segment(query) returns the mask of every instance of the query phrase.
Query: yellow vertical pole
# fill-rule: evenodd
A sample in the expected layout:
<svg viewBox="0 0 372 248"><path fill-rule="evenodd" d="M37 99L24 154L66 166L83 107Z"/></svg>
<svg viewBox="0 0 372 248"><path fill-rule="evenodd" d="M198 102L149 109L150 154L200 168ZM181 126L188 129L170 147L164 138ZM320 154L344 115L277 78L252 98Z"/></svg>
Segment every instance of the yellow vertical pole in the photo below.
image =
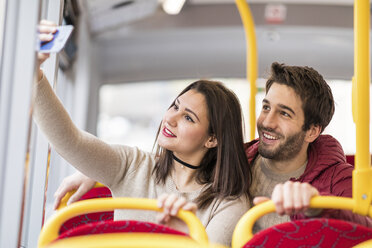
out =
<svg viewBox="0 0 372 248"><path fill-rule="evenodd" d="M353 174L353 198L355 202L353 211L360 214L367 215L370 207L371 207L372 187L372 172L369 145L369 124L370 102L369 98L370 86L370 50L369 46L370 20L370 4L369 0L355 0L354 5L354 80L356 93L353 104L356 104L355 112L354 114L356 125L356 144L355 167Z"/></svg>
<svg viewBox="0 0 372 248"><path fill-rule="evenodd" d="M250 134L250 139L255 139L256 116L255 112L256 106L256 102L255 98L256 94L256 83L258 71L258 67L257 50L255 30L253 18L249 7L246 0L236 0L236 4L240 14L245 31L246 39L247 42L246 51L247 80L250 82L250 91L249 112Z"/></svg>

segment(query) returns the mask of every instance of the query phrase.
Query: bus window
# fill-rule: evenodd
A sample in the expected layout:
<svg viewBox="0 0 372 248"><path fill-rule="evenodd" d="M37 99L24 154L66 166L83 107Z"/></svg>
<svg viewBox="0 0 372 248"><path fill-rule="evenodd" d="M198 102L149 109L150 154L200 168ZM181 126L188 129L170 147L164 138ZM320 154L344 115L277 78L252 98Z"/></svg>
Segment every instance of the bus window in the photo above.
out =
<svg viewBox="0 0 372 248"><path fill-rule="evenodd" d="M351 89L351 81L341 80L326 80L330 86L332 90L334 98L335 104L335 112L333 117L330 123L324 131L325 134L330 134L336 138L341 144L346 155L347 154L355 154L356 138L355 125L352 118Z"/></svg>
<svg viewBox="0 0 372 248"><path fill-rule="evenodd" d="M6 4L6 0L0 0L0 69L1 67L1 63L2 53L3 43L4 27L5 9Z"/></svg>
<svg viewBox="0 0 372 248"><path fill-rule="evenodd" d="M187 80L145 82L127 83L112 85L105 85L101 87L99 97L100 105L97 128L97 136L110 143L122 143L151 151L155 137L154 136L161 120L162 112L172 100L176 97L176 93L195 79L189 79ZM325 129L324 133L334 136L341 144L346 154L355 154L355 125L352 119L351 104L351 81L341 80L327 80L332 90L335 100L335 113L329 126ZM248 117L249 85L245 79L233 79L221 78L216 80L224 82L230 88L238 95L244 115L246 138L248 138ZM256 108L257 118L261 110L261 103L265 93L265 79L258 79L258 92L256 96Z"/></svg>
<svg viewBox="0 0 372 248"><path fill-rule="evenodd" d="M0 38L1 42L0 93L0 204L0 247L21 247L27 239L25 230L29 230L29 213L28 215L30 194L32 190L30 186L32 182L31 175L33 165L31 156L32 150L31 145L31 117L30 113L32 85L34 77L36 57L35 49L36 35L35 29L37 22L40 5L40 1L28 1L24 2L0 0Z"/></svg>
<svg viewBox="0 0 372 248"><path fill-rule="evenodd" d="M97 136L110 143L121 143L132 146L136 146L147 151L151 151L155 138L155 136L163 115L163 111L169 107L169 103L173 101L179 92L190 83L197 80L193 79L187 79L185 80L146 82L126 83L114 85L105 85L101 87L99 97L100 107L97 128ZM236 93L240 101L244 115L245 124L248 125L248 115L246 115L248 107L249 85L245 79L214 79L223 82ZM249 130L246 125L245 130Z"/></svg>

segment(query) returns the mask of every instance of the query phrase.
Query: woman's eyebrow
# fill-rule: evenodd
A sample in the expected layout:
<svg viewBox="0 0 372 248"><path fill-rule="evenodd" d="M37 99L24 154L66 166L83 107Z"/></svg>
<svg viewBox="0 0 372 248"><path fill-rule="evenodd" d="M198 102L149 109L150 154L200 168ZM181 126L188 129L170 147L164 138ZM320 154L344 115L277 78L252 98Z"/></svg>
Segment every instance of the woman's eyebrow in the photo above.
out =
<svg viewBox="0 0 372 248"><path fill-rule="evenodd" d="M194 112L190 109L189 108L185 108L185 112L186 111L194 115L196 119L200 122L200 120L195 112ZM176 101L179 105L180 103L180 101L177 97Z"/></svg>

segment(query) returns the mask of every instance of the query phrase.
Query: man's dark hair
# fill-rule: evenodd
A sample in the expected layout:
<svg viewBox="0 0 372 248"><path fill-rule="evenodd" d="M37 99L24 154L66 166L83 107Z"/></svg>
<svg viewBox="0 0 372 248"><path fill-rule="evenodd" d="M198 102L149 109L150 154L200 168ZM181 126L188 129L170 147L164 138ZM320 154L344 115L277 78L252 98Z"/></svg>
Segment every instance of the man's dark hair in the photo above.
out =
<svg viewBox="0 0 372 248"><path fill-rule="evenodd" d="M271 66L271 75L266 83L266 93L268 92L273 83L276 83L289 86L298 94L302 101L302 107L305 119L303 127L304 131L309 130L310 126L312 125L321 127L321 131L322 133L333 117L335 107L332 92L329 86L320 74L313 68L305 66L304 67L298 66L289 66L275 62Z"/></svg>

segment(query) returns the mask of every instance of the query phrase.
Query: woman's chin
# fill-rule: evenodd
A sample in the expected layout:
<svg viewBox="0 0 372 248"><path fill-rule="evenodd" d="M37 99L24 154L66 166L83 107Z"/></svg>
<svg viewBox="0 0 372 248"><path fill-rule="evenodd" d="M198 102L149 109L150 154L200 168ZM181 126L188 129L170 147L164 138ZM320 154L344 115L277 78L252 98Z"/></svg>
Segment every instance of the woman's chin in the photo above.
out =
<svg viewBox="0 0 372 248"><path fill-rule="evenodd" d="M168 147L167 142L165 142L161 139L158 139L157 143L159 147L161 147L163 149L169 149L169 145Z"/></svg>

